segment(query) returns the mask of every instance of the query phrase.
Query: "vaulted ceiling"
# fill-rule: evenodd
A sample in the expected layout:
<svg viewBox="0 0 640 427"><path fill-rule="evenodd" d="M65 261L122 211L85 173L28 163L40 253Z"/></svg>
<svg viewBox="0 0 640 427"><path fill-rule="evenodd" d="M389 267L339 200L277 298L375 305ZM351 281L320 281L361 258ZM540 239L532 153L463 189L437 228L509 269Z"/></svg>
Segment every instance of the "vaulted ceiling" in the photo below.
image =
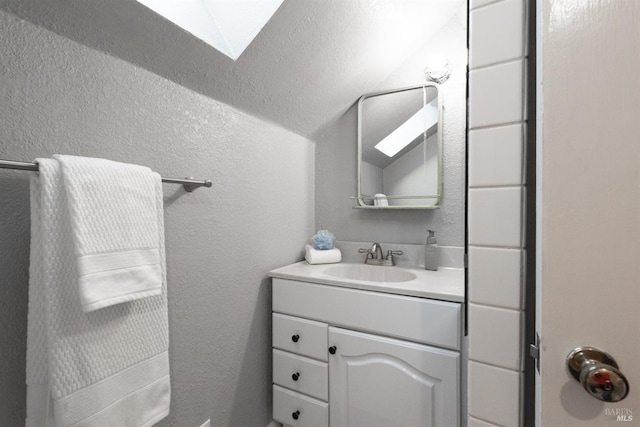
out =
<svg viewBox="0 0 640 427"><path fill-rule="evenodd" d="M317 138L363 94L371 91L456 14L466 4L464 0L285 0L275 14L236 62L134 0L0 0L1 9L83 44L137 65L184 86L312 139ZM420 84L421 70L416 70L416 84ZM241 0L237 7L246 7L248 15L252 11Z"/></svg>

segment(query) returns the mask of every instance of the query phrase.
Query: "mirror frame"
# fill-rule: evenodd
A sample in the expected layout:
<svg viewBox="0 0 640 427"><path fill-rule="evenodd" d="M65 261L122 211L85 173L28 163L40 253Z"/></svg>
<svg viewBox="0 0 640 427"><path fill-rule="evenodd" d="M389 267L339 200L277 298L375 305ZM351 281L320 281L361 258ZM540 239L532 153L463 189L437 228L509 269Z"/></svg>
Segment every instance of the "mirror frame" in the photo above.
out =
<svg viewBox="0 0 640 427"><path fill-rule="evenodd" d="M436 209L440 207L442 196L443 179L442 178L442 134L443 108L442 95L439 84L427 82L423 84L397 89L366 94L359 98L358 103L357 128L357 196L353 198L356 202L354 208L359 209L405 210L428 209ZM363 153L362 144L362 127L363 123L362 110L362 105L366 99L387 94L396 93L423 88L434 87L437 91L437 95L438 121L436 130L437 134L437 177L438 181L437 186L437 194L410 196L399 196L389 195L388 199L398 198L399 199L418 199L435 198L435 203L431 205L387 206L378 206L368 205L364 203L364 199L370 198L370 196L362 194L362 157Z"/></svg>

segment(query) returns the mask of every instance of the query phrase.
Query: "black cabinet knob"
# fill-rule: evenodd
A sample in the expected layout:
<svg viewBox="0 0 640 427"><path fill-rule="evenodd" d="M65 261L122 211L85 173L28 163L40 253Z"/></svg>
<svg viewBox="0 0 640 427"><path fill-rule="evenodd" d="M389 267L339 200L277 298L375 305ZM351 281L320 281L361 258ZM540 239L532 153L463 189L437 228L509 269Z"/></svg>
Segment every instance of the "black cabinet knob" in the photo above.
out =
<svg viewBox="0 0 640 427"><path fill-rule="evenodd" d="M328 350L330 354L335 354L337 350L337 347L335 346L330 346Z"/></svg>
<svg viewBox="0 0 640 427"><path fill-rule="evenodd" d="M296 334L291 337L291 338L293 342L297 343L299 341L300 337L298 334Z"/></svg>
<svg viewBox="0 0 640 427"><path fill-rule="evenodd" d="M298 420L299 419L300 411L299 410L292 413L292 417L294 420Z"/></svg>
<svg viewBox="0 0 640 427"><path fill-rule="evenodd" d="M293 381L298 381L299 377L300 377L300 373L299 372L295 372L297 373L292 374L292 377Z"/></svg>

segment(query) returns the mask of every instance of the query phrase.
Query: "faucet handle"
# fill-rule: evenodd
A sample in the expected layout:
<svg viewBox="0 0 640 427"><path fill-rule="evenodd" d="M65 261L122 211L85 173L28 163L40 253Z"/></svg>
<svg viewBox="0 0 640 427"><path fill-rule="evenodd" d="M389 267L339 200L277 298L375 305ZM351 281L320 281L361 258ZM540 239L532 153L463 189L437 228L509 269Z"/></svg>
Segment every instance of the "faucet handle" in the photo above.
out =
<svg viewBox="0 0 640 427"><path fill-rule="evenodd" d="M401 250L388 250L387 252L386 259L391 260L393 260L393 255L403 255L403 251Z"/></svg>
<svg viewBox="0 0 640 427"><path fill-rule="evenodd" d="M399 250L387 250L386 261L388 264L385 265L395 265L394 255L402 255L403 253L403 251Z"/></svg>
<svg viewBox="0 0 640 427"><path fill-rule="evenodd" d="M362 253L366 254L366 258L373 258L373 252L369 249L364 248L360 248L358 251L360 253Z"/></svg>

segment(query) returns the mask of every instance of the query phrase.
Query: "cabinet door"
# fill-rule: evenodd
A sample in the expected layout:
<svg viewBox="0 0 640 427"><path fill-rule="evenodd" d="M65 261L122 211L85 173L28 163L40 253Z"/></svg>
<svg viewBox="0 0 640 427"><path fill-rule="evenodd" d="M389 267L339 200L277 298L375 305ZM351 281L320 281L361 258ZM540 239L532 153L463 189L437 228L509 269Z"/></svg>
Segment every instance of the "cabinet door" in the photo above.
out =
<svg viewBox="0 0 640 427"><path fill-rule="evenodd" d="M382 427L395 426L418 427L459 427L459 353L399 340L330 327L329 332L329 347L335 346L335 353L329 356L329 388L330 426L335 427Z"/></svg>

